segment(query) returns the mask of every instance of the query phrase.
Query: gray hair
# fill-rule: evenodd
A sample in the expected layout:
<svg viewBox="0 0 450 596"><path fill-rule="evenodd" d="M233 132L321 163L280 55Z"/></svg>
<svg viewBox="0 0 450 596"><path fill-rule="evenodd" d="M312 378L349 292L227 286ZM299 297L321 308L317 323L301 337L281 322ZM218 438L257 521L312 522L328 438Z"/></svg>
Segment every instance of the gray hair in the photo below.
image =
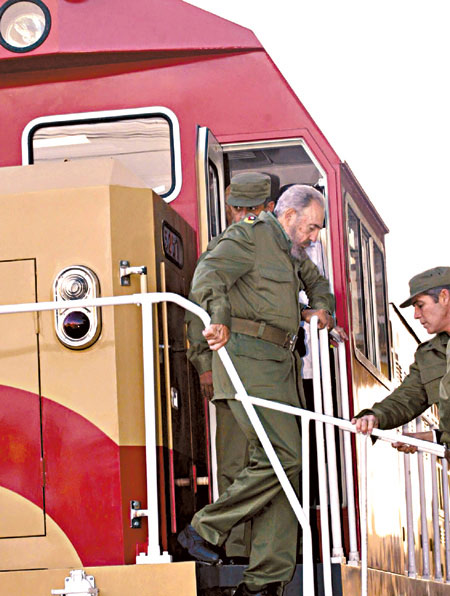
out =
<svg viewBox="0 0 450 596"><path fill-rule="evenodd" d="M441 291L444 289L448 290L450 293L450 285L443 285L445 286L441 286L429 289L429 290L422 292L422 294L431 296L436 304L438 302Z"/></svg>
<svg viewBox="0 0 450 596"><path fill-rule="evenodd" d="M288 188L280 197L277 202L274 212L277 217L281 216L287 209L293 208L299 215L314 201L320 205L325 211L325 201L323 195L317 190L311 186L296 184Z"/></svg>

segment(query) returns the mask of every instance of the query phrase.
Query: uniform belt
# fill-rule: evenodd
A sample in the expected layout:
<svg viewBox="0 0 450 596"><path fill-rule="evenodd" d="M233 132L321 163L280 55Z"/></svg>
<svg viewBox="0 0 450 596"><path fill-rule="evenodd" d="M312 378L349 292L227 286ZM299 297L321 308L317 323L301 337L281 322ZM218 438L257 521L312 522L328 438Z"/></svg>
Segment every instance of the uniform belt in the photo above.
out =
<svg viewBox="0 0 450 596"><path fill-rule="evenodd" d="M231 317L231 330L232 332L244 334L264 340L292 351L294 351L297 339L297 334L291 333L273 326L268 325L263 322L259 323L254 321L235 317Z"/></svg>

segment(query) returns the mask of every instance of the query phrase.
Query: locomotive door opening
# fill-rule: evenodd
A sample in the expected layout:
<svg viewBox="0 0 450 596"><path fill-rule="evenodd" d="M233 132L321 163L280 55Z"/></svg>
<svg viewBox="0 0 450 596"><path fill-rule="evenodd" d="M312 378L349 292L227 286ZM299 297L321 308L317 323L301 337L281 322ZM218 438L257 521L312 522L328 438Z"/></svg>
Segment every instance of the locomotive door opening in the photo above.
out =
<svg viewBox="0 0 450 596"><path fill-rule="evenodd" d="M0 316L0 416L1 422L0 445L0 524L0 538L11 538L45 535L45 521L41 431L41 413L39 371L38 320L35 312ZM34 259L0 261L0 296L3 304L31 303L36 301L36 272Z"/></svg>
<svg viewBox="0 0 450 596"><path fill-rule="evenodd" d="M203 231L201 248L205 250L207 240L221 232L226 226L225 218L218 220L219 215L225 211L225 203L224 192L227 182L237 174L245 172L259 172L269 175L271 179L271 199L276 203L280 195L292 185L297 184L312 186L321 192L325 198L325 221L317 242L311 244L306 251L333 288L331 247L329 239L327 189L327 177L324 169L303 138L262 140L253 142L228 143L221 146L209 130L200 128L198 135L197 165L198 169L201 226ZM312 381L312 365L310 352L309 325L303 324L305 350L302 373L308 407L314 411L314 399ZM312 520L316 515L315 505L318 501L318 487L317 472L312 471L311 486ZM335 411L340 414L340 405L335 391ZM302 302L307 303L307 296L303 291L299 297ZM315 536L316 548L320 539ZM214 421L214 410L210 418ZM314 438L311 443L314 452ZM215 444L212 438L212 451ZM312 461L316 461L312 452ZM342 475L342 484L346 481Z"/></svg>
<svg viewBox="0 0 450 596"><path fill-rule="evenodd" d="M158 325L159 333L161 411L163 432L162 451L160 455L160 488L164 487L162 510L162 538L171 553L177 556L179 548L175 536L191 519L194 513L210 501L210 476L207 438L205 404L201 397L197 378L186 356L187 341L184 309L172 303L163 303L159 309ZM166 203L155 203L155 254L157 266L158 290L164 292L171 292L187 297L196 261L195 232Z"/></svg>

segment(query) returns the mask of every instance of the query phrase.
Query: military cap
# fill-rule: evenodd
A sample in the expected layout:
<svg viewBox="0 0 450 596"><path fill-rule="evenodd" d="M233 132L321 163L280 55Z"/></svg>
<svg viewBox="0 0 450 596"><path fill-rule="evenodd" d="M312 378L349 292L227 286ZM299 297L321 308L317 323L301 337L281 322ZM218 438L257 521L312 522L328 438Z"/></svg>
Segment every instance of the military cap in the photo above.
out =
<svg viewBox="0 0 450 596"><path fill-rule="evenodd" d="M428 291L429 290L442 286L450 285L450 267L436 267L425 271L415 276L409 281L410 293L410 297L399 306L403 308L411 305L415 297Z"/></svg>
<svg viewBox="0 0 450 596"><path fill-rule="evenodd" d="M271 179L269 175L256 172L248 172L234 175L230 184L230 193L227 199L228 204L235 207L254 207L260 205L271 196Z"/></svg>

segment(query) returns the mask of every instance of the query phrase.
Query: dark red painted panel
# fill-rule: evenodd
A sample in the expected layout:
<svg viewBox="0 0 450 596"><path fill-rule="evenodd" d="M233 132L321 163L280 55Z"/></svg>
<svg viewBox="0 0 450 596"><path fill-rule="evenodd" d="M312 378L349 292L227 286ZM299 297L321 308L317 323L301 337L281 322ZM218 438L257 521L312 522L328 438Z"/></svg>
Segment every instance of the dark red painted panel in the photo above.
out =
<svg viewBox="0 0 450 596"><path fill-rule="evenodd" d="M0 484L6 488L20 494L27 499L42 508L43 502L41 455L40 420L40 412L39 397L34 394L11 387L0 385Z"/></svg>
<svg viewBox="0 0 450 596"><path fill-rule="evenodd" d="M148 532L148 527L146 518L142 518L142 527L138 529L132 529L129 522L130 516L130 500L139 500L143 509L147 508L146 491L146 454L144 446L120 446L120 453L121 478L122 500L122 504L124 547L124 563L136 563L136 545L147 542ZM164 550L167 550L167 539L164 544ZM161 529L165 532L165 524Z"/></svg>
<svg viewBox="0 0 450 596"><path fill-rule="evenodd" d="M122 505L121 498L119 447L106 435L86 419L65 407L50 400L43 399L43 416L44 455L46 462L46 511L67 534L78 553L84 565L115 564L123 563Z"/></svg>
<svg viewBox="0 0 450 596"><path fill-rule="evenodd" d="M124 556L124 532L122 522L127 529L129 500L133 498L145 501L145 447L120 447L98 428L80 415L45 397L42 401L44 454L46 465L46 511L66 534L78 553L84 565L120 564L134 561L135 542L145 542L145 527L140 531L126 531L127 537L126 556ZM0 484L42 507L42 491L39 461L40 452L39 399L37 395L15 388L0 386L0 422L2 431L0 435ZM121 484L120 463L123 467ZM122 490L125 498L122 503Z"/></svg>

